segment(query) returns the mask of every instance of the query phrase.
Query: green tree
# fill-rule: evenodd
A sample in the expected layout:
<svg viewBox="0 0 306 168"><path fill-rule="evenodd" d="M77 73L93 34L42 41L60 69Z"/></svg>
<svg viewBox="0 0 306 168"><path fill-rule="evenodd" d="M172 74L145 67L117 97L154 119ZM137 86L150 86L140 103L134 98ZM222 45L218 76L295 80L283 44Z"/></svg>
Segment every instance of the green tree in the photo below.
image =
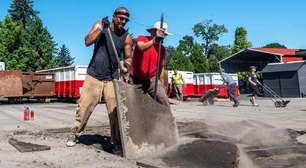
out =
<svg viewBox="0 0 306 168"><path fill-rule="evenodd" d="M196 43L192 46L191 57L190 55L190 60L193 66L195 74L196 73L201 73L208 72L209 68L208 59L204 56L203 51L203 49L201 45L197 43Z"/></svg>
<svg viewBox="0 0 306 168"><path fill-rule="evenodd" d="M65 46L65 45L64 43L59 49L59 51L56 59L58 64L58 66L62 67L63 66L68 66L73 64L74 63L74 59L76 58L72 57L71 57L69 49Z"/></svg>
<svg viewBox="0 0 306 168"><path fill-rule="evenodd" d="M31 23L26 31L28 35L23 39L25 39L24 43L30 48L32 48L35 52L35 54L31 57L31 61L34 61L33 64L29 65L29 70L34 71L48 68L52 68L56 66L57 66L56 61L56 44L53 40L53 39L52 35L48 32L47 28L44 27L42 22L40 18L36 17L34 21Z"/></svg>
<svg viewBox="0 0 306 168"><path fill-rule="evenodd" d="M208 71L211 72L215 72L219 71L219 61L220 61L225 58L231 55L231 47L229 46L221 46L217 44L213 44L210 50L209 49L210 58L208 59L209 69Z"/></svg>
<svg viewBox="0 0 306 168"><path fill-rule="evenodd" d="M23 27L26 27L27 24L31 22L38 13L38 12L33 9L33 1L31 0L13 0L8 11L10 15L14 21L19 21L22 23Z"/></svg>
<svg viewBox="0 0 306 168"><path fill-rule="evenodd" d="M265 48L286 48L284 49L288 48L286 46L279 43L272 43L268 44L262 47Z"/></svg>
<svg viewBox="0 0 306 168"><path fill-rule="evenodd" d="M192 36L189 36L187 35L183 37L179 42L178 48L182 51L184 55L189 56L191 55L192 49L194 42L194 40Z"/></svg>
<svg viewBox="0 0 306 168"><path fill-rule="evenodd" d="M216 61L220 61L225 58L231 55L231 46L227 45L225 46L221 46L217 44L213 44L211 47L211 49L209 51L209 55L211 55L211 57L214 57L218 60Z"/></svg>
<svg viewBox="0 0 306 168"><path fill-rule="evenodd" d="M0 59L6 63L6 69L26 70L25 69L30 62L28 57L32 55L29 53L33 53L33 51L22 44L23 31L22 26L19 22L15 22L15 21L10 18L12 17L7 16L1 24L0 27Z"/></svg>
<svg viewBox="0 0 306 168"><path fill-rule="evenodd" d="M173 68L170 61L171 59L175 54L175 49L176 51L175 47L171 46L167 46L169 47L166 47L166 63L165 68L168 70L174 69Z"/></svg>
<svg viewBox="0 0 306 168"><path fill-rule="evenodd" d="M175 69L183 71L193 71L193 66L188 57L183 54L183 53L180 49L176 49L174 54L171 58L170 60L170 64L173 69Z"/></svg>
<svg viewBox="0 0 306 168"><path fill-rule="evenodd" d="M218 60L216 57L212 56L208 59L209 68L209 72L218 72L219 71L219 67Z"/></svg>
<svg viewBox="0 0 306 168"><path fill-rule="evenodd" d="M220 36L227 32L227 30L224 25L220 25L214 24L213 25L212 20L208 20L204 21L195 25L194 24L193 31L196 37L198 37L202 38L203 41L202 46L203 46L205 55L209 58L208 52L212 44L213 44L219 40Z"/></svg>
<svg viewBox="0 0 306 168"><path fill-rule="evenodd" d="M232 51L233 49L233 53L236 53L243 49L245 49L251 47L251 43L247 40L247 33L246 29L245 29L242 27L237 27L235 31L235 36L234 45Z"/></svg>
<svg viewBox="0 0 306 168"><path fill-rule="evenodd" d="M13 1L9 10L10 15L6 17L0 26L0 59L4 61L6 64L7 69L13 69L25 71L34 71L42 69L51 68L56 67L55 53L56 49L56 45L54 41L52 36L44 26L41 20L38 16L38 12L33 9L32 0L13 0Z"/></svg>

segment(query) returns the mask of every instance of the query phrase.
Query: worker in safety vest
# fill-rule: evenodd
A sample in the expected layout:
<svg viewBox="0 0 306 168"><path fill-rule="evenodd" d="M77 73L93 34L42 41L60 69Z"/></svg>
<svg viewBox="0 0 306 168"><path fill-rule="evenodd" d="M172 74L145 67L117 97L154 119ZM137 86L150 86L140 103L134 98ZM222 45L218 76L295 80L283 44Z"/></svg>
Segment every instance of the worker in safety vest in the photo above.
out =
<svg viewBox="0 0 306 168"><path fill-rule="evenodd" d="M181 100L182 102L183 98L183 95L182 90L184 82L182 75L183 74L178 73L176 69L175 68L173 76L171 78L171 82L173 87L174 87L176 95L177 100Z"/></svg>

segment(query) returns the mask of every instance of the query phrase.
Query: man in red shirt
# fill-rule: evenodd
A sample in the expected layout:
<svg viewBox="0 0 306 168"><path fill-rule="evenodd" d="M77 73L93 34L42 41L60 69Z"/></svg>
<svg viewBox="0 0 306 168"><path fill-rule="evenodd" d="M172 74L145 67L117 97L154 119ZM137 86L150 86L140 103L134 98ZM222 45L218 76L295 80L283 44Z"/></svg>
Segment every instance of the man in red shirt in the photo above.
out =
<svg viewBox="0 0 306 168"><path fill-rule="evenodd" d="M156 22L153 27L147 30L150 34L150 36L146 36L142 35L138 36L132 60L131 75L134 84L138 84L142 85L142 89L155 98L155 85L156 75L158 75L158 83L156 94L157 102L158 102L169 107L169 102L163 85L161 81L163 81L163 75L164 71L165 57L165 47L161 44L160 63L159 61L160 66L160 70L159 74L156 74L157 72L158 53L159 49L159 43L162 42L165 37L171 34L167 32L168 27L167 24L163 22L163 28L160 27L161 23L160 22Z"/></svg>

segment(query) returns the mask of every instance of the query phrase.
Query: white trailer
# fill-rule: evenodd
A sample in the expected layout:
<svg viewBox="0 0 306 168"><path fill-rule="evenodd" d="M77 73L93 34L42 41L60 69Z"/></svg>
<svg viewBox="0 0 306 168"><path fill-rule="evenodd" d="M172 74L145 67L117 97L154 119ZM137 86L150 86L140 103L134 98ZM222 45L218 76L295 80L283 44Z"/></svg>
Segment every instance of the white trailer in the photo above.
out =
<svg viewBox="0 0 306 168"><path fill-rule="evenodd" d="M54 73L56 81L55 86L55 92L57 97L62 98L72 98L76 99L80 97L80 95L82 88L87 72L87 66L79 65L70 65L72 66L62 67L38 71L36 72L47 72Z"/></svg>

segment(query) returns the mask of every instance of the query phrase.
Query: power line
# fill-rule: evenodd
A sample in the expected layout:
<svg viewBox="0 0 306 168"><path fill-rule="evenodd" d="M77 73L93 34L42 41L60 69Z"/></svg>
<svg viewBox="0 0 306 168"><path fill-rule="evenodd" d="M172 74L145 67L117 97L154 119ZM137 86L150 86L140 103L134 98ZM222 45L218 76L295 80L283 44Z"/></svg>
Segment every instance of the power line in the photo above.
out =
<svg viewBox="0 0 306 168"><path fill-rule="evenodd" d="M143 23L132 20L131 20L128 22L135 23L133 24L138 25L145 28L147 28L151 27ZM187 35L181 35L183 34L173 32L173 35L170 36L173 37L181 38Z"/></svg>

